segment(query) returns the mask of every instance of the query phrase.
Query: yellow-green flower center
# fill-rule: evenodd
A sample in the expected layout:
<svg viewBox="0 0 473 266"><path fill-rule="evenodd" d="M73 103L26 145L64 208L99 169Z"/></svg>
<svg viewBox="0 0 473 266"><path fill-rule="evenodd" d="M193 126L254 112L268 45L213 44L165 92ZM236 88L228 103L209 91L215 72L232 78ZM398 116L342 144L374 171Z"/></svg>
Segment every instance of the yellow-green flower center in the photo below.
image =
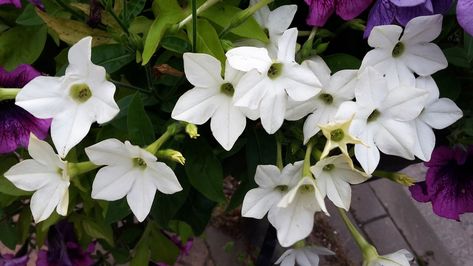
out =
<svg viewBox="0 0 473 266"><path fill-rule="evenodd" d="M335 168L334 164L329 164L325 165L322 169L324 171L330 171L334 169Z"/></svg>
<svg viewBox="0 0 473 266"><path fill-rule="evenodd" d="M325 93L323 93L319 95L319 99L323 101L324 103L328 105L333 103L333 96L329 94Z"/></svg>
<svg viewBox="0 0 473 266"><path fill-rule="evenodd" d="M220 89L221 93L222 93L231 97L234 95L234 88L232 84L230 83L225 83L221 85Z"/></svg>
<svg viewBox="0 0 473 266"><path fill-rule="evenodd" d="M303 185L299 187L299 191L305 193L312 192L314 191L314 187L312 185L306 184L307 185Z"/></svg>
<svg viewBox="0 0 473 266"><path fill-rule="evenodd" d="M376 120L380 115L381 113L376 109L374 110L373 110L371 114L368 116L367 121L368 122L372 122Z"/></svg>
<svg viewBox="0 0 473 266"><path fill-rule="evenodd" d="M344 131L341 129L335 129L330 132L330 137L332 141L337 141L335 142L341 141L344 137Z"/></svg>
<svg viewBox="0 0 473 266"><path fill-rule="evenodd" d="M70 96L75 100L78 102L83 103L87 101L92 95L92 92L87 84L83 83L79 83L77 84L73 84L70 89Z"/></svg>
<svg viewBox="0 0 473 266"><path fill-rule="evenodd" d="M279 185L278 187L277 185L275 189L281 192L284 192L288 190L288 186L286 185Z"/></svg>
<svg viewBox="0 0 473 266"><path fill-rule="evenodd" d="M403 53L405 49L405 47L403 43L402 42L398 42L394 47L392 51L392 56L396 58L397 57L401 56Z"/></svg>
<svg viewBox="0 0 473 266"><path fill-rule="evenodd" d="M148 167L147 166L146 162L141 158L137 157L138 158L134 158L133 161L135 167L144 168Z"/></svg>
<svg viewBox="0 0 473 266"><path fill-rule="evenodd" d="M280 76L282 71L283 65L284 64L278 63L273 63L268 70L267 74L270 79L274 79Z"/></svg>

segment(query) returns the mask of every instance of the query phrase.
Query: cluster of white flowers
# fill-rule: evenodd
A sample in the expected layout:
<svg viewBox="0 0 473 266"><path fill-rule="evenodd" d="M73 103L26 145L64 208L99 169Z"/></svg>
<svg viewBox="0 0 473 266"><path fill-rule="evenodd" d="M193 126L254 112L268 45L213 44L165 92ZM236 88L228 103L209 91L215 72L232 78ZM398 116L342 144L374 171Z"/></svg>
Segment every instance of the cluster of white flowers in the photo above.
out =
<svg viewBox="0 0 473 266"><path fill-rule="evenodd" d="M295 6L283 6L273 11L263 10L254 15L262 27L268 29L270 40L269 45L240 46L226 52L225 78L221 78L221 63L208 55L188 53L184 55L185 75L195 88L184 94L178 101L172 115L176 119L203 125L211 116L211 127L213 135L226 150L230 150L245 128L247 118L254 120L259 118L266 133L273 134L283 125L284 120L298 120L307 116L303 130L305 144L320 131L328 139L320 160L308 172L303 170L305 162L301 161L290 164L281 169L273 165L258 165L255 180L258 187L251 190L246 194L242 209L242 216L262 219L268 212L268 220L276 228L279 242L283 247L288 247L307 237L313 229L315 211L327 212L324 201L325 195L337 206L346 210L350 208L351 194L350 185L361 183L368 179L378 166L381 152L409 159L416 157L428 161L435 144L435 136L432 129L440 129L452 124L462 116L462 111L449 99L439 99L439 91L431 75L447 66L446 58L436 44L431 43L441 32L442 15L418 17L410 21L405 28L393 25L374 27L367 41L374 49L367 53L362 62L360 69L339 71L333 74L322 58L316 56L298 64L295 60L298 32L296 28L287 29L295 13ZM347 144L354 144L355 156L364 171L357 170L348 154ZM388 257L402 265L408 265L408 251ZM339 148L342 154L328 157L330 151L335 147ZM282 21L275 19L276 13Z"/></svg>
<svg viewBox="0 0 473 266"><path fill-rule="evenodd" d="M52 118L51 137L58 153L57 155L47 142L42 141L31 135L28 150L32 159L22 161L10 168L4 176L19 188L28 191L34 191L30 205L35 222L40 222L48 218L55 209L59 215L68 215L70 178L74 177L75 165L64 160L70 150L86 136L93 122L105 123L113 119L118 114L119 109L114 99L115 85L106 80L105 68L91 63L91 37L86 37L71 47L68 54L69 64L63 77L51 77L39 76L26 85L17 96L15 103L39 118ZM92 198L113 201L127 196L127 201L132 211L139 221L144 221L150 210L157 190L170 195L183 189L171 168L162 162L158 162L155 155L139 147L113 139L108 139L87 148L86 153L95 166L104 165L98 172L92 186Z"/></svg>

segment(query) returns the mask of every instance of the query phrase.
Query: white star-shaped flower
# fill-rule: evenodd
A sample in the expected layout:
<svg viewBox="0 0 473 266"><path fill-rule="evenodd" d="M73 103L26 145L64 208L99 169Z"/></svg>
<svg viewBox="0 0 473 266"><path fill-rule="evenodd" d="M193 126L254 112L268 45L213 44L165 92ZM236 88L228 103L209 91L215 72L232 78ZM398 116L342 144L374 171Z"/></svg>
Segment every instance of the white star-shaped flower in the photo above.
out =
<svg viewBox="0 0 473 266"><path fill-rule="evenodd" d="M317 186L313 177L302 176L302 163L301 166L298 170L297 174L298 178L302 177L296 185L285 195L283 196L276 209L268 214L268 218L272 225L276 228L278 240L282 247L287 247L292 245L296 242L305 238L312 232L314 221L314 215L316 211L323 211L328 214L325 206L324 199L325 195L323 195Z"/></svg>
<svg viewBox="0 0 473 266"><path fill-rule="evenodd" d="M304 137L304 143L307 143L309 139L320 131L319 124L326 124L332 121L339 107L343 102L352 100L354 97L355 86L356 82L357 70L341 70L330 76L330 70L322 58L318 57L305 61L301 64L310 69L319 79L322 85L321 90L317 95L304 102L293 101L289 99L287 107L286 119L293 121L298 120L311 113L306 119L303 127Z"/></svg>
<svg viewBox="0 0 473 266"><path fill-rule="evenodd" d="M422 76L427 76L447 67L448 64L446 58L440 48L436 44L430 43L440 34L442 27L442 15L416 17L408 22L404 30L400 26L394 25L386 25L374 27L368 39L368 44L375 48L367 53L363 59L361 69L372 66L387 78L390 89L399 85L399 84L412 85L416 82L413 73Z"/></svg>
<svg viewBox="0 0 473 266"><path fill-rule="evenodd" d="M47 142L40 140L31 133L28 147L28 151L32 159L23 160L9 169L4 176L17 187L26 191L35 191L30 202L30 206L33 217L36 223L46 220L52 213L55 208L57 213L63 216L67 215L69 200L69 193L68 189L70 184L69 177L67 170L67 162L63 161L54 151L52 147Z"/></svg>
<svg viewBox="0 0 473 266"><path fill-rule="evenodd" d="M431 76L419 77L416 80L416 87L427 90L429 94L424 108L419 116L414 121L416 132L416 142L414 154L420 159L424 161L429 161L433 150L435 146L435 135L432 129L442 129L452 124L463 116L462 110L451 100L447 98L439 98L439 91L435 82Z"/></svg>
<svg viewBox="0 0 473 266"><path fill-rule="evenodd" d="M171 168L162 162L158 162L156 156L141 148L133 145L127 141L124 143L116 139L107 139L85 149L86 154L93 163L97 165L106 165L98 171L92 186L92 198L110 201L118 200L126 196L128 204L136 217L141 222L146 218L150 211L155 196L156 190L166 194L172 194L182 190L178 180Z"/></svg>
<svg viewBox="0 0 473 266"><path fill-rule="evenodd" d="M315 175L317 185L322 194L326 194L327 196L335 205L348 211L351 203L351 189L350 184L358 184L366 181L368 177L366 174L355 169L350 158L342 154L326 158L319 161L313 166L311 168L311 172Z"/></svg>
<svg viewBox="0 0 473 266"><path fill-rule="evenodd" d="M271 134L275 133L282 125L285 115L288 98L297 101L304 101L316 95L320 90L321 84L318 78L307 68L296 63L295 60L295 54L297 35L297 29L291 28L283 33L278 42L277 58L271 58L266 48L248 47L240 47L229 50L226 54L229 64L236 69L247 72L240 80L235 89L234 104L237 106L245 107L252 110L258 109L262 124L265 130Z"/></svg>
<svg viewBox="0 0 473 266"><path fill-rule="evenodd" d="M402 249L398 251L387 255L383 255L372 258L363 262L363 266L409 266L411 261L414 259L413 255L408 251L404 249Z"/></svg>
<svg viewBox="0 0 473 266"><path fill-rule="evenodd" d="M26 85L18 94L15 103L35 116L43 119L52 118L51 131L51 136L58 153L62 158L87 135L93 122L104 123L110 121L120 111L114 99L115 87L113 83L106 80L106 73L104 68L91 62L91 47L92 37L85 37L70 48L68 55L69 65L66 70L65 76L59 77L38 76Z"/></svg>
<svg viewBox="0 0 473 266"><path fill-rule="evenodd" d="M258 165L256 171L255 182L260 187L249 190L245 196L242 206L242 217L250 217L258 219L263 218L265 214L275 209L277 204L286 193L298 182L299 178L297 175L300 169L302 162L297 162L294 164L287 164L281 171L275 165Z"/></svg>
<svg viewBox="0 0 473 266"><path fill-rule="evenodd" d="M224 149L230 150L238 138L244 130L246 125L246 117L242 109L233 105L232 101L234 93L234 88L238 83L243 73L234 69L227 63L225 69L225 78L221 78L221 65L219 61L210 55L193 53L185 53L183 57L185 74L190 83L196 86L182 95L177 102L173 110L171 115L173 119L180 120L195 124L200 125L211 119L211 129L214 136Z"/></svg>
<svg viewBox="0 0 473 266"><path fill-rule="evenodd" d="M297 5L283 5L271 11L267 6L261 7L258 11L253 14L253 16L260 26L268 33L270 42L266 47L270 54L277 54L277 48L278 40L282 35L289 27L292 21L297 10ZM259 2L259 0L250 0L250 5L252 6ZM258 45L259 48L263 46Z"/></svg>
<svg viewBox="0 0 473 266"><path fill-rule="evenodd" d="M319 255L335 255L335 253L328 249L323 247L313 246L306 246L299 248L296 247L291 249L286 250L281 256L274 264L279 264L282 266L296 266L294 265L303 266L315 266L319 265Z"/></svg>
<svg viewBox="0 0 473 266"><path fill-rule="evenodd" d="M348 119L355 114L350 127L351 134L359 138L363 144L355 144L355 156L367 174L371 174L378 165L380 157L379 150L386 154L394 155L409 159L414 159L415 135L415 131L414 126L410 122L418 116L423 108L428 94L426 90L416 88L407 86L400 86L391 90L387 87L386 78L370 67L360 74L360 78L355 92L356 102L346 102L341 105L336 115L337 120Z"/></svg>

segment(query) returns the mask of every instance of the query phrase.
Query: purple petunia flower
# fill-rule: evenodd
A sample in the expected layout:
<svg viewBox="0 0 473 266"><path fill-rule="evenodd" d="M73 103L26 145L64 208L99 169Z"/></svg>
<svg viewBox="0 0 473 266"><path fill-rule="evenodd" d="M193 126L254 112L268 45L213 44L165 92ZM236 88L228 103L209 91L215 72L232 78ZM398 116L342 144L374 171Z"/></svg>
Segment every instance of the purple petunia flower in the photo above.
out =
<svg viewBox="0 0 473 266"><path fill-rule="evenodd" d="M19 147L27 147L29 142L30 132L34 134L40 139L44 139L47 135L51 123L51 119L38 119L19 106L15 105L14 100L5 100L0 102L0 154L14 151ZM32 67L28 65L21 65L11 72L6 71L0 67L0 88L20 88L26 85L32 79L40 75L41 74Z"/></svg>
<svg viewBox="0 0 473 266"><path fill-rule="evenodd" d="M457 7L456 6L457 19L462 28L471 35L473 35L473 0L458 0Z"/></svg>
<svg viewBox="0 0 473 266"><path fill-rule="evenodd" d="M451 219L459 220L459 215L468 212L473 212L473 145L466 150L459 147L451 148L443 146L435 149L432 154L431 161L424 163L428 168L425 181L417 183L409 188L411 194L414 199L420 202L432 202L433 212L439 216Z"/></svg>
<svg viewBox="0 0 473 266"><path fill-rule="evenodd" d="M4 255L0 255L0 266L25 266L27 265L28 257L27 255L24 255L20 257L16 257L12 254L2 254Z"/></svg>
<svg viewBox="0 0 473 266"><path fill-rule="evenodd" d="M17 8L21 8L22 7L21 2L20 0L0 0L0 5L9 5L9 4L13 5Z"/></svg>
<svg viewBox="0 0 473 266"><path fill-rule="evenodd" d="M323 26L331 15L335 11L338 16L345 20L350 20L356 17L362 12L371 4L372 0L304 0L309 6L309 15L306 21L308 25L317 26Z"/></svg>
<svg viewBox="0 0 473 266"><path fill-rule="evenodd" d="M73 225L64 220L58 223L49 230L47 242L48 246L48 250L39 250L38 257L36 264L38 266L89 266L95 264L91 256L91 255L95 249L95 243L90 243L85 251L77 242L77 239L73 229Z"/></svg>
<svg viewBox="0 0 473 266"><path fill-rule="evenodd" d="M419 16L424 16L436 14L443 14L448 10L453 0L377 0L370 11L364 35L365 39L368 37L373 27L380 25L397 24L404 26L412 19Z"/></svg>

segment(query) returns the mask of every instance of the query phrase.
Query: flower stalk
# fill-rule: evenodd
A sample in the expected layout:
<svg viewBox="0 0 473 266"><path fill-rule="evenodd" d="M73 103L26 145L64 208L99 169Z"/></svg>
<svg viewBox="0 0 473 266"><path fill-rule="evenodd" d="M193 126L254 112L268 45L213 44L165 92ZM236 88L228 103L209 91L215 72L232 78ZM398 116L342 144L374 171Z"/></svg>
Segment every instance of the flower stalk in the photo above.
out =
<svg viewBox="0 0 473 266"><path fill-rule="evenodd" d="M303 177L311 177L313 176L311 170L310 171L311 163L311 158L312 150L314 145L314 141L312 140L310 140L307 145L306 151L303 164L303 173L302 171Z"/></svg>
<svg viewBox="0 0 473 266"><path fill-rule="evenodd" d="M144 149L154 155L155 154L156 154L160 147L173 136L178 133L183 129L182 123L174 123L167 127L167 129L161 137L160 137L154 142Z"/></svg>
<svg viewBox="0 0 473 266"><path fill-rule="evenodd" d="M277 155L276 161L276 165L281 171L284 167L284 165L282 155L282 140L281 142L282 137L281 134L276 134L276 149Z"/></svg>
<svg viewBox="0 0 473 266"><path fill-rule="evenodd" d="M242 11L236 15L234 17L228 26L221 31L219 35L219 37L225 36L226 34L234 28L237 27L243 23L258 10L274 1L275 0L262 0Z"/></svg>
<svg viewBox="0 0 473 266"><path fill-rule="evenodd" d="M0 101L7 100L15 99L16 97L16 96L20 90L19 88L0 88Z"/></svg>
<svg viewBox="0 0 473 266"><path fill-rule="evenodd" d="M197 16L212 6L221 1L222 0L209 0L204 3L198 8L196 10L195 15ZM182 29L185 25L191 21L193 17L193 14L190 14L190 15L183 19L178 25L178 30Z"/></svg>
<svg viewBox="0 0 473 266"><path fill-rule="evenodd" d="M68 174L70 178L89 172L98 168L99 166L94 164L90 161L83 161L85 162L73 163L67 163L67 168Z"/></svg>
<svg viewBox="0 0 473 266"><path fill-rule="evenodd" d="M376 169L373 173L374 176L383 177L381 178L386 178L396 183L400 184L404 186L410 186L414 185L415 181L412 177L408 176L408 175L397 172L392 172L377 170Z"/></svg>

